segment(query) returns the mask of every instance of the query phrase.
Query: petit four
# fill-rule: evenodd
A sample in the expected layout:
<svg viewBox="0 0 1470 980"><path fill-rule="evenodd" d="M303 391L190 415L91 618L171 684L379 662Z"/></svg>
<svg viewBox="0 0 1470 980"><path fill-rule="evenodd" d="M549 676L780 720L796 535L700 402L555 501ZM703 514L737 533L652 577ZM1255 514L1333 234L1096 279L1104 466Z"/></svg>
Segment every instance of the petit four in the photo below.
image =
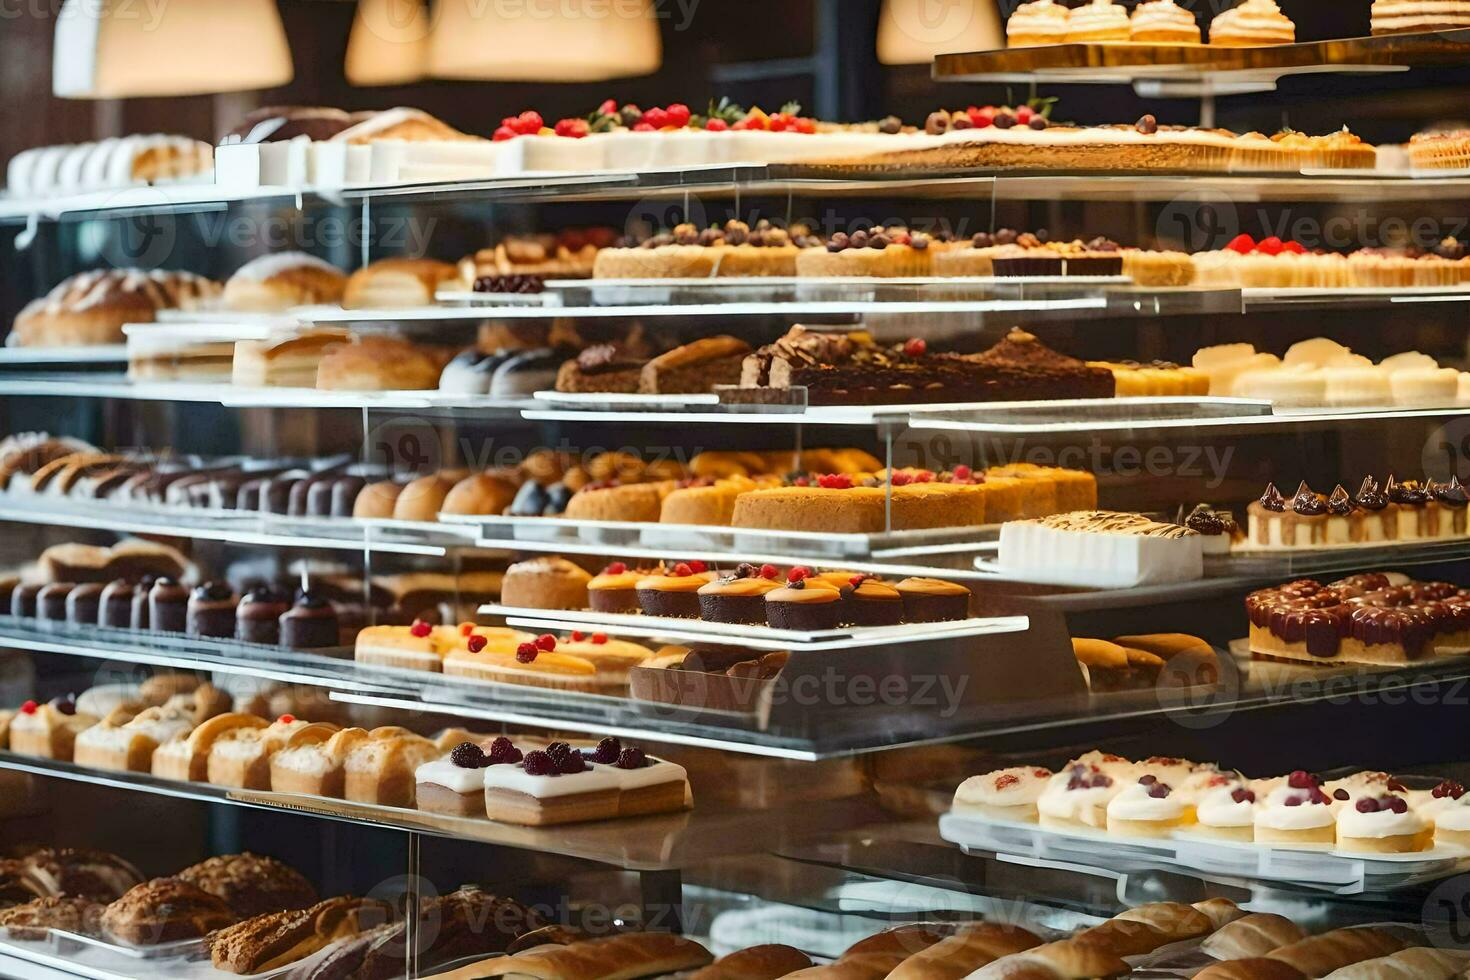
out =
<svg viewBox="0 0 1470 980"><path fill-rule="evenodd" d="M527 752L520 763L490 766L484 770L485 809L490 819L503 822L538 826L651 814L684 809L690 804L686 770L675 764L648 756L639 747L623 747L617 739L604 739L592 752L577 751L564 742L554 742L544 750Z"/></svg>
<svg viewBox="0 0 1470 980"><path fill-rule="evenodd" d="M498 737L485 744L468 741L456 745L448 756L422 764L415 772L417 808L425 811L465 817L485 815L484 769L497 765L514 765L523 761L524 752L505 737Z"/></svg>
<svg viewBox="0 0 1470 980"><path fill-rule="evenodd" d="M1135 783L1125 788L1108 802L1106 812L1108 833L1126 837L1167 837L1175 831L1188 826L1194 818L1194 807L1172 786L1153 775L1145 774Z"/></svg>
<svg viewBox="0 0 1470 980"><path fill-rule="evenodd" d="M704 562L697 560L677 563L663 572L650 575L638 580L634 587L639 607L647 615L683 618L699 618L701 611L700 590L715 580L715 572L708 571Z"/></svg>
<svg viewBox="0 0 1470 980"><path fill-rule="evenodd" d="M1201 836L1245 842L1254 841L1255 814L1257 798L1254 790L1239 780L1226 779L1221 783L1204 788L1199 794L1195 804L1195 823L1189 828L1190 832Z"/></svg>
<svg viewBox="0 0 1470 980"><path fill-rule="evenodd" d="M1336 845L1339 850L1363 853L1405 853L1428 850L1434 845L1435 829L1411 808L1403 795L1385 793L1378 796L1366 794L1344 802L1337 813Z"/></svg>
<svg viewBox="0 0 1470 980"><path fill-rule="evenodd" d="M814 576L804 566L790 569L785 585L766 592L764 598L766 622L775 629L809 632L835 629L841 620L843 612L843 593L837 586Z"/></svg>

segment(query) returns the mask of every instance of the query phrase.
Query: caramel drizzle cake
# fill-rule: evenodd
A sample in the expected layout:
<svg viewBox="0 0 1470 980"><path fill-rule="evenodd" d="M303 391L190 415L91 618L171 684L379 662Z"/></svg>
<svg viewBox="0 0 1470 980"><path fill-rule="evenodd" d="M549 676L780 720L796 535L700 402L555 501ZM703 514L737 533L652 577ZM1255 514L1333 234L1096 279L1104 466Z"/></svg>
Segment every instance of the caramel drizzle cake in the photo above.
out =
<svg viewBox="0 0 1470 980"><path fill-rule="evenodd" d="M1465 0L1374 0L1371 13L1371 27L1373 35L1461 29L1470 27L1470 3Z"/></svg>
<svg viewBox="0 0 1470 980"><path fill-rule="evenodd" d="M1382 488L1372 475L1365 478L1355 496L1338 484L1329 496L1316 493L1303 481L1293 497L1287 500L1273 484L1268 485L1261 498L1248 507L1248 547L1267 550L1323 548L1464 537L1467 533L1467 511L1470 507L1470 495L1455 476L1447 482L1398 481L1391 474Z"/></svg>
<svg viewBox="0 0 1470 980"><path fill-rule="evenodd" d="M1250 594L1245 600L1250 626L1250 649L1257 657L1318 663L1343 662L1394 665L1470 651L1470 593L1452 584L1440 582L1414 582L1396 573L1368 573L1347 578L1325 586L1314 580L1301 580Z"/></svg>

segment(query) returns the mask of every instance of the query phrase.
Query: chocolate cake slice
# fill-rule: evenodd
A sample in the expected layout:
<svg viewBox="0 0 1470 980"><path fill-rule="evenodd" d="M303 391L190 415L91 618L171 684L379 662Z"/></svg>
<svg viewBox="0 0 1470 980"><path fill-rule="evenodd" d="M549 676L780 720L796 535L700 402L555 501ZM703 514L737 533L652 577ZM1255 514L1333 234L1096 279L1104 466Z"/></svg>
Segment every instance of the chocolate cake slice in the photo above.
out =
<svg viewBox="0 0 1470 980"><path fill-rule="evenodd" d="M616 344L598 344L585 349L577 357L562 364L557 374L555 385L556 391L576 393L633 393L638 392L644 361L634 357Z"/></svg>

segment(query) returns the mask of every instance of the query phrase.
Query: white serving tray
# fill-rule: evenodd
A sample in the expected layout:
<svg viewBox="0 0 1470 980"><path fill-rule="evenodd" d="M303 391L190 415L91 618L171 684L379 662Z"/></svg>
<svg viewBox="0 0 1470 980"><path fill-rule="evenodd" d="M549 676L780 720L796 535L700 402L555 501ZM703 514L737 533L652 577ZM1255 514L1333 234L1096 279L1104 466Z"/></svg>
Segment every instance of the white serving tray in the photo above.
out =
<svg viewBox="0 0 1470 980"><path fill-rule="evenodd" d="M1000 632L1020 632L1029 629L1028 616L977 618L931 623L916 623L871 627L848 626L830 630L806 631L780 629L768 626L725 623L680 618L570 610L550 610L489 604L479 607L480 614L505 617L510 624L574 630L587 628L622 636L662 636L774 649L827 650L940 640Z"/></svg>
<svg viewBox="0 0 1470 980"><path fill-rule="evenodd" d="M1180 833L1170 839L1134 839L1097 832L1061 832L1026 823L990 819L974 815L949 812L939 818L940 835L968 852L992 853L1001 860L1066 862L1112 872L1151 869L1192 872L1203 875L1288 882L1342 894L1388 891L1459 874L1470 867L1470 850L1440 845L1428 851L1410 854L1356 854L1326 847L1294 848L1217 840Z"/></svg>

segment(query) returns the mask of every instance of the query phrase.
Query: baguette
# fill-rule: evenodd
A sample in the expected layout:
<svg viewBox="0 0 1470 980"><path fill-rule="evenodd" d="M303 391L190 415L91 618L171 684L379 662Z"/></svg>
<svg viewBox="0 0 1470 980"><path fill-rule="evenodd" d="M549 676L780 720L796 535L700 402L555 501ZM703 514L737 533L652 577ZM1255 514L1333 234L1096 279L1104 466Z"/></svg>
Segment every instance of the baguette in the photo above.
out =
<svg viewBox="0 0 1470 980"><path fill-rule="evenodd" d="M1195 976L1193 980L1305 980L1306 974L1287 964L1277 960L1262 958L1252 958L1217 963L1206 968Z"/></svg>
<svg viewBox="0 0 1470 980"><path fill-rule="evenodd" d="M906 958L888 976L889 980L959 980L980 967L997 959L1040 946L1042 941L1026 929L1003 924L979 923L964 928L937 943Z"/></svg>
<svg viewBox="0 0 1470 980"><path fill-rule="evenodd" d="M1306 937L1306 933L1292 921L1281 916L1269 913L1256 913L1244 917L1221 928L1202 942L1201 949L1213 958L1227 960L1263 957L1275 950L1300 941Z"/></svg>
<svg viewBox="0 0 1470 980"><path fill-rule="evenodd" d="M969 975L972 980L1093 980L1123 976L1131 970L1127 962L1116 956L1095 946L1070 940L1062 940L996 960Z"/></svg>
<svg viewBox="0 0 1470 980"><path fill-rule="evenodd" d="M1192 907L1206 916L1211 922L1213 929L1218 930L1230 923L1239 920L1248 914L1234 902L1225 898L1213 898L1194 903Z"/></svg>
<svg viewBox="0 0 1470 980"><path fill-rule="evenodd" d="M1164 902L1143 905L1126 911L1114 917L1119 920L1140 922L1153 927L1166 935L1168 942L1176 942L1208 935L1214 928L1209 918L1192 906L1175 903Z"/></svg>
<svg viewBox="0 0 1470 980"><path fill-rule="evenodd" d="M1115 918L1083 931L1074 937L1075 941L1094 946L1120 957L1144 955L1172 942L1171 938L1161 930L1145 923Z"/></svg>
<svg viewBox="0 0 1470 980"><path fill-rule="evenodd" d="M1385 957L1367 960L1341 968L1328 975L1328 980L1449 980L1463 975L1463 971L1470 965L1470 952L1424 947L1413 947Z"/></svg>
<svg viewBox="0 0 1470 980"><path fill-rule="evenodd" d="M806 954L790 946L775 944L767 944L752 947L729 954L692 973L686 980L775 980L788 974L811 966L811 960Z"/></svg>
<svg viewBox="0 0 1470 980"><path fill-rule="evenodd" d="M488 961L481 965L476 976L491 977L512 975L540 980L627 980L693 969L708 965L714 959L702 945L686 938L666 933L634 933L588 940L561 946L546 947Z"/></svg>
<svg viewBox="0 0 1470 980"><path fill-rule="evenodd" d="M1308 977L1321 978L1335 970L1369 959L1383 957L1404 949L1406 944L1392 934L1376 928L1345 928L1304 939L1269 953L1268 958L1283 962L1296 968Z"/></svg>

